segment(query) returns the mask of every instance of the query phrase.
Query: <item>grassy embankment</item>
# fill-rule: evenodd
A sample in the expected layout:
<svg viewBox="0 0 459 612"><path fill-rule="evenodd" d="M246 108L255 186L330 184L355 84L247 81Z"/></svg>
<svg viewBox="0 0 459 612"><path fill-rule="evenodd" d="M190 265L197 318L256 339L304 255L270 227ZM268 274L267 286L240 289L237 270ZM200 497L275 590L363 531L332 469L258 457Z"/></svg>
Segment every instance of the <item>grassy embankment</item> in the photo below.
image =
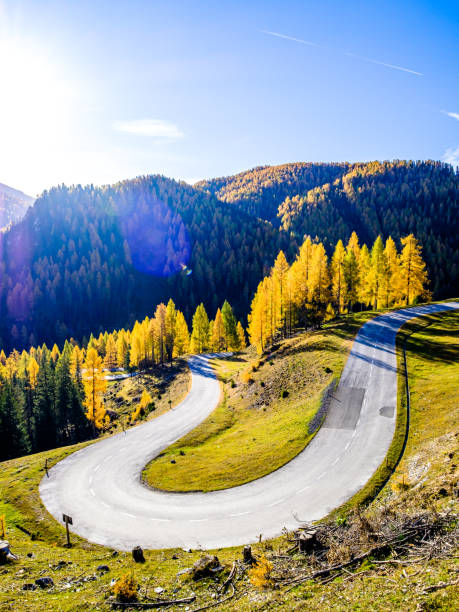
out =
<svg viewBox="0 0 459 612"><path fill-rule="evenodd" d="M108 381L105 396L105 407L113 417L112 430L119 431L130 424L130 416L134 411L144 390L148 391L153 400L154 408L147 416L148 419L157 417L182 401L188 392L191 384L191 374L184 359L175 359L171 365L167 364L162 367L154 368L134 377L121 380Z"/></svg>
<svg viewBox="0 0 459 612"><path fill-rule="evenodd" d="M373 313L359 313L317 331L304 333L282 342L259 360L252 348L229 358L213 360L223 388L223 399L217 408L201 425L178 441L150 463L144 471L144 479L149 485L159 489L172 491L215 490L237 486L261 477L284 465L304 449L314 434L308 430L309 423L319 408L323 391L333 378L339 378L356 331Z"/></svg>

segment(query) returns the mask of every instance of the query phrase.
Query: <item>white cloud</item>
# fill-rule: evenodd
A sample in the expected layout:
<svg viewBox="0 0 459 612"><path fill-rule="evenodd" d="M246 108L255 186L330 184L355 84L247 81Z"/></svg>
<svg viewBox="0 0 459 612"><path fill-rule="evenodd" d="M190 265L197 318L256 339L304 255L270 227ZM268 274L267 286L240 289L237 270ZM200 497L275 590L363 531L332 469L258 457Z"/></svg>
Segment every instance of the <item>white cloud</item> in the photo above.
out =
<svg viewBox="0 0 459 612"><path fill-rule="evenodd" d="M146 136L160 142L169 142L184 138L184 133L179 129L177 125L165 120L151 119L137 119L139 120L117 121L113 122L113 128L114 130L131 134Z"/></svg>
<svg viewBox="0 0 459 612"><path fill-rule="evenodd" d="M444 154L442 158L444 162L448 163L455 167L459 166L459 147L458 147L454 149L452 148L448 148Z"/></svg>
<svg viewBox="0 0 459 612"><path fill-rule="evenodd" d="M443 111L446 115L457 120L459 120L459 113Z"/></svg>

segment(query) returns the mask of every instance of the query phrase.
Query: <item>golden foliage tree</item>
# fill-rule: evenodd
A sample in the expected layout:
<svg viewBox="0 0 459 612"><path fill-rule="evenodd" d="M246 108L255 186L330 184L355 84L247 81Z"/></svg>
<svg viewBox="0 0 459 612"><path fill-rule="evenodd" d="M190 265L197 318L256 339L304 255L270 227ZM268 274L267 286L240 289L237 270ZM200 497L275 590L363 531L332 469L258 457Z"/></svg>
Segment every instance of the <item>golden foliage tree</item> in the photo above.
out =
<svg viewBox="0 0 459 612"><path fill-rule="evenodd" d="M426 287L428 280L425 264L421 255L422 248L412 233L401 240L402 246L402 251L400 257L400 282L401 296L406 305L413 304L417 298L426 293Z"/></svg>
<svg viewBox="0 0 459 612"><path fill-rule="evenodd" d="M102 400L102 396L106 389L106 381L104 376L102 359L97 352L95 348L90 348L87 353L83 368L84 372L83 381L84 394L85 396L84 405L86 409L86 416L92 425L94 434L96 429L102 428L106 412Z"/></svg>

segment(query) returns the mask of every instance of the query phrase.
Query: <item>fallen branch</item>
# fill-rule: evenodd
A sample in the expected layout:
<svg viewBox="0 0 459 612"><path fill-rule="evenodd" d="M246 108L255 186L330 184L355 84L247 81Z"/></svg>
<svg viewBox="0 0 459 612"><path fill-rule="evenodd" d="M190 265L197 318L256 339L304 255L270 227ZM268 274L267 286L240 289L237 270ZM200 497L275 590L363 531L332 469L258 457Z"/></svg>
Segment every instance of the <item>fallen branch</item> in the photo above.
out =
<svg viewBox="0 0 459 612"><path fill-rule="evenodd" d="M424 588L421 592L421 594L426 594L430 592L434 591L451 586L455 586L459 584L459 579L458 579L448 582L441 582L437 584L428 586Z"/></svg>
<svg viewBox="0 0 459 612"><path fill-rule="evenodd" d="M195 594L193 596L186 598L174 600L160 600L148 602L109 602L115 607L135 607L140 609L144 609L157 608L164 606L169 606L179 604L185 604L192 603L196 598Z"/></svg>
<svg viewBox="0 0 459 612"><path fill-rule="evenodd" d="M233 584L231 582L232 591L231 595L222 600L215 602L199 608L195 608L192 612L200 612L207 609L218 606L230 600L234 597L235 593L235 588Z"/></svg>

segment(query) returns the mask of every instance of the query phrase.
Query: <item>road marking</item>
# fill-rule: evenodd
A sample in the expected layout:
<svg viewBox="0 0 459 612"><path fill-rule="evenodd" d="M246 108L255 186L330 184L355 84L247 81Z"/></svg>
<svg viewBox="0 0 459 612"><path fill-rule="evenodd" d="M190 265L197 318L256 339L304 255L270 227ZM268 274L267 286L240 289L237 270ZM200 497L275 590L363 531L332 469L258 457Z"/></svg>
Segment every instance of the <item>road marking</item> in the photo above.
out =
<svg viewBox="0 0 459 612"><path fill-rule="evenodd" d="M189 519L189 522L204 522L209 520L208 518L205 518L201 519Z"/></svg>
<svg viewBox="0 0 459 612"><path fill-rule="evenodd" d="M285 501L285 499L281 499L268 505L268 507L272 507L281 503Z"/></svg>
<svg viewBox="0 0 459 612"><path fill-rule="evenodd" d="M231 514L228 515L231 517L237 517L250 514L250 511L244 511L246 512L242 512Z"/></svg>
<svg viewBox="0 0 459 612"><path fill-rule="evenodd" d="M150 518L151 521L164 522L170 522L170 519L162 518Z"/></svg>
<svg viewBox="0 0 459 612"><path fill-rule="evenodd" d="M339 461L340 457L338 457L332 462L331 466L334 466Z"/></svg>
<svg viewBox="0 0 459 612"><path fill-rule="evenodd" d="M354 438L356 434L356 430L354 430L352 434L352 438Z"/></svg>
<svg viewBox="0 0 459 612"><path fill-rule="evenodd" d="M319 480L320 479L328 473L326 471L324 472L317 477L316 480Z"/></svg>
<svg viewBox="0 0 459 612"><path fill-rule="evenodd" d="M308 485L306 486L301 489L297 491L297 493L301 493L305 491L306 489L310 488L310 485Z"/></svg>
<svg viewBox="0 0 459 612"><path fill-rule="evenodd" d="M136 516L129 513L121 512L119 513L122 514L131 518L135 519L137 518Z"/></svg>
<svg viewBox="0 0 459 612"><path fill-rule="evenodd" d="M112 455L107 456L104 460L104 462L105 462L109 461L112 457Z"/></svg>
<svg viewBox="0 0 459 612"><path fill-rule="evenodd" d="M346 445L344 449L345 451L349 448L350 444L350 440Z"/></svg>
<svg viewBox="0 0 459 612"><path fill-rule="evenodd" d="M93 476L91 475L89 479L89 485L92 485L93 481Z"/></svg>
<svg viewBox="0 0 459 612"><path fill-rule="evenodd" d="M109 508L110 508L110 507L106 502L102 501L100 502L104 507Z"/></svg>
<svg viewBox="0 0 459 612"><path fill-rule="evenodd" d="M100 469L100 464L98 464L94 469L93 471L95 472L98 471L99 467Z"/></svg>
<svg viewBox="0 0 459 612"><path fill-rule="evenodd" d="M89 490L92 496L93 495L95 498L95 493L93 489L91 488L89 488Z"/></svg>

